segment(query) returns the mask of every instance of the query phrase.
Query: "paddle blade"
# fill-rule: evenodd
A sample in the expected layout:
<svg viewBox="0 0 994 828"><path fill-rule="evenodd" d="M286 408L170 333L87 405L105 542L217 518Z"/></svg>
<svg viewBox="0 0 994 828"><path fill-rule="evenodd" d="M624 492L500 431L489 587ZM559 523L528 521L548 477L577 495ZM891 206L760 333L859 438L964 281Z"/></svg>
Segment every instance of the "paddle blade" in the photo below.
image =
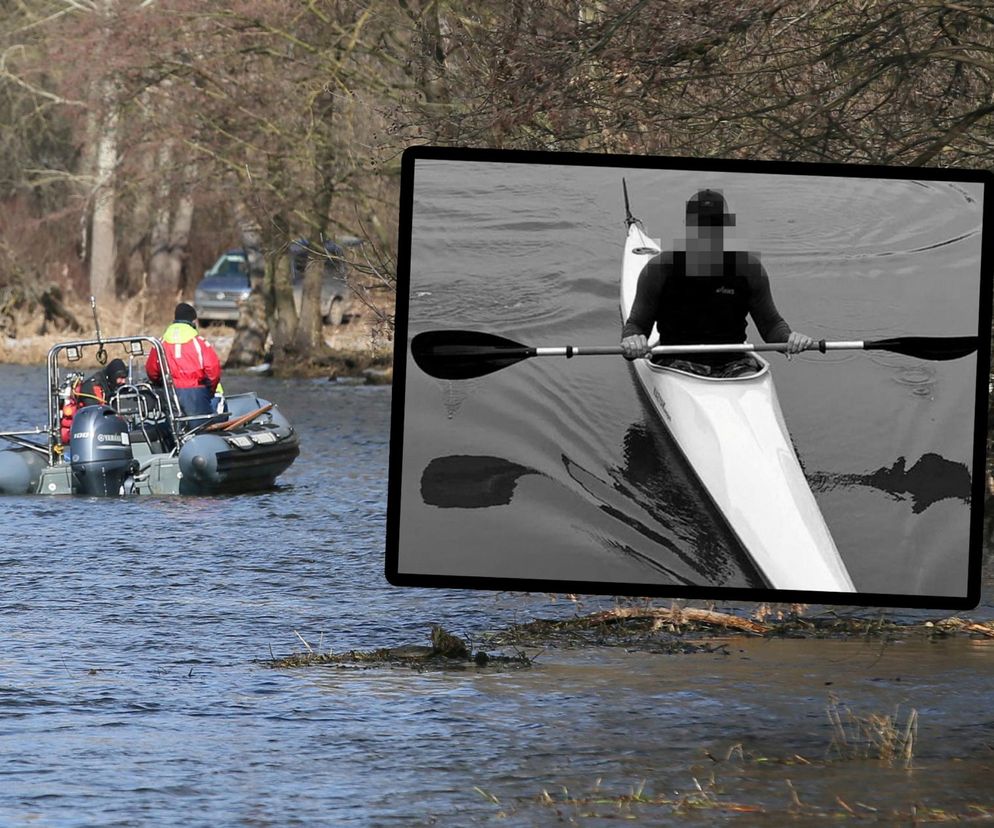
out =
<svg viewBox="0 0 994 828"><path fill-rule="evenodd" d="M922 359L933 360L948 360L960 358L976 351L978 346L978 338L969 336L959 337L916 337L912 336L865 342L864 349L884 350Z"/></svg>
<svg viewBox="0 0 994 828"><path fill-rule="evenodd" d="M508 339L491 334L459 330L438 330L419 333L411 340L411 353L415 362L422 371L437 379L458 380L479 377L508 367L535 354L534 349Z"/></svg>

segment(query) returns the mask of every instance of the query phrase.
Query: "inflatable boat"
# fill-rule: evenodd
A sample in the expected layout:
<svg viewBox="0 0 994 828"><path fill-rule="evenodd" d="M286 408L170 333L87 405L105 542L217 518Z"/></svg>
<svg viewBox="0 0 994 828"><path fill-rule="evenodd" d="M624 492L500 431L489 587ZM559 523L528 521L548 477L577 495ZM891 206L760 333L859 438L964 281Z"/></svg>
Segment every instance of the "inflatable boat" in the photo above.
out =
<svg viewBox="0 0 994 828"><path fill-rule="evenodd" d="M47 424L30 430L0 432L11 446L0 451L0 494L78 494L95 496L247 493L270 488L299 455L299 436L276 405L249 392L225 397L218 414L207 416L183 416L161 342L153 337L139 336L75 341L54 346L48 354ZM63 442L61 430L62 408L84 375L73 368L90 348L97 348L97 361L106 364L108 346L122 346L129 371L127 380L104 405L93 404L79 408L72 420L69 441ZM135 376L152 349L156 351L163 374L161 386Z"/></svg>

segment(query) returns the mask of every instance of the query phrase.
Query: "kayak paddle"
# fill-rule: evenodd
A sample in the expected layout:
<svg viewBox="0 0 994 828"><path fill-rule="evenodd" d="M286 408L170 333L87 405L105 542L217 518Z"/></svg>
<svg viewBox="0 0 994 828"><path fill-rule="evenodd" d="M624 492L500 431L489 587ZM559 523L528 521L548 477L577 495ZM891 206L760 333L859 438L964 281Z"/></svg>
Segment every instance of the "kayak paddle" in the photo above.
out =
<svg viewBox="0 0 994 828"><path fill-rule="evenodd" d="M552 356L622 355L621 345L531 347L497 335L463 330L436 330L416 334L411 342L411 353L416 364L426 373L436 378L452 380L479 377L502 369L531 357ZM949 337L923 337L911 336L872 341L818 341L807 350L827 351L844 349L882 350L927 360L948 360L960 358L978 350L978 336ZM652 355L737 352L774 351L786 352L787 344L782 342L757 344L745 343L732 344L655 346L651 351Z"/></svg>

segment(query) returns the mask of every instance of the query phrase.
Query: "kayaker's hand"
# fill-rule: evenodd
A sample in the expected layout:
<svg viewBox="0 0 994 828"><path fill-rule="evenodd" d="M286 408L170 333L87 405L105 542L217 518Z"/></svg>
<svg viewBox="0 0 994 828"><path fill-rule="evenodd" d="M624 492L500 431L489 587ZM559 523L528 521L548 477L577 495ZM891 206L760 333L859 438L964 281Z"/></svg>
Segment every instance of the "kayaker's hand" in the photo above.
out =
<svg viewBox="0 0 994 828"><path fill-rule="evenodd" d="M638 334L623 338L620 343L623 350L623 354L626 359L631 360L646 356L649 351L647 339L644 335Z"/></svg>
<svg viewBox="0 0 994 828"><path fill-rule="evenodd" d="M808 349L815 345L815 340L805 334L795 331L791 332L787 341L787 354L796 354Z"/></svg>

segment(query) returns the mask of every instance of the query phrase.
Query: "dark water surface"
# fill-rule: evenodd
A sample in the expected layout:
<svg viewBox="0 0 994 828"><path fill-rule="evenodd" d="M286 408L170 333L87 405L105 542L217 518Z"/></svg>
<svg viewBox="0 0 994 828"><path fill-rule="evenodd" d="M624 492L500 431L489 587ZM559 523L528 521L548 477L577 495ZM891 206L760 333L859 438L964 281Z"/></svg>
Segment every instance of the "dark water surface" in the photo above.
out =
<svg viewBox="0 0 994 828"><path fill-rule="evenodd" d="M278 402L301 433L303 452L275 492L242 497L133 499L0 498L0 825L279 825L544 824L557 820L556 810L537 802L543 790L581 796L626 794L645 780L647 794L692 794L715 773L723 801L752 803L786 815L790 779L804 802L836 810L835 795L887 810L915 801L953 808L992 800L994 645L969 640L901 644L733 640L723 652L691 655L636 654L617 649L545 650L529 671L420 673L396 668L271 670L260 661L304 649L297 634L322 651L425 643L432 622L469 637L518 621L573 614L573 604L543 596L389 588L382 577L390 389L225 377L231 392L253 389ZM825 712L832 691L859 713L891 713L896 705L919 709L919 769L908 772L861 761L830 759L831 732ZM6 428L31 427L43 400L42 370L0 366ZM661 805L642 811L651 824L713 825L716 813L674 817ZM798 753L813 765L758 762L755 757L788 759ZM722 759L739 744L745 756L714 764L705 752ZM981 616L992 617L989 586Z"/></svg>

